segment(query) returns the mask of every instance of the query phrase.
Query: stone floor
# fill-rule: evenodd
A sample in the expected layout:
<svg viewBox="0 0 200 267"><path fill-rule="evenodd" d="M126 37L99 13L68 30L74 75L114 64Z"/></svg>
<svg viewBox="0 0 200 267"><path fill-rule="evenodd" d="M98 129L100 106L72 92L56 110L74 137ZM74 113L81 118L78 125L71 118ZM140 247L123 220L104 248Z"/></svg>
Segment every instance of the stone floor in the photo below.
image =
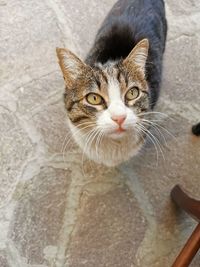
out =
<svg viewBox="0 0 200 267"><path fill-rule="evenodd" d="M200 197L200 139L191 135L191 125L200 120L200 1L190 0L166 0L166 7L169 24L168 42L165 56L162 94L157 111L166 113L166 117L160 116L164 137L160 137L162 151L157 147L158 158L154 146L149 144L139 156L116 168L110 169L82 160L82 154L73 143L66 144L69 138L62 98L64 85L55 54L55 46L68 47L83 58L91 45L98 27L115 0L73 0L0 0L1 43L0 52L1 61L0 70L0 196L0 267L170 267L173 260L194 227L195 222L177 209L170 200L169 194L172 187L178 183L186 187L196 198ZM190 266L200 267L200 254Z"/></svg>

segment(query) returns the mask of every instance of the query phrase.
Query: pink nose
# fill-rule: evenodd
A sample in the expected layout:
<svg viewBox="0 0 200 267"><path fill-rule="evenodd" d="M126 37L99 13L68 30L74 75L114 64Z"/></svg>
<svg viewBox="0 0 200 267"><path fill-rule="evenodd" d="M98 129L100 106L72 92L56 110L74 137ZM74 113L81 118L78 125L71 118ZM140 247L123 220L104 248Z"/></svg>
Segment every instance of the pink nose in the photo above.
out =
<svg viewBox="0 0 200 267"><path fill-rule="evenodd" d="M120 116L112 116L111 119L116 122L120 127L124 121L125 121L126 117L127 116L124 115Z"/></svg>

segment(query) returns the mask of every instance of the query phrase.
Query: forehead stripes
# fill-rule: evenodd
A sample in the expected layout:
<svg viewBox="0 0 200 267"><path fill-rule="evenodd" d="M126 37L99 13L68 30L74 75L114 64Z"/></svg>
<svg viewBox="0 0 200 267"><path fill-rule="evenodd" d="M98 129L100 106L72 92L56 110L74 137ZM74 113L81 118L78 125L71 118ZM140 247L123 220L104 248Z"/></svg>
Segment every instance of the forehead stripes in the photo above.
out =
<svg viewBox="0 0 200 267"><path fill-rule="evenodd" d="M126 108L124 102L123 104L122 95L121 89L122 91L121 84L119 78L120 78L119 71L119 69L115 68L105 68L107 69L103 70L107 78L108 83L107 84L108 103L108 112L109 112L111 116L120 116L125 114L126 112Z"/></svg>
<svg viewBox="0 0 200 267"><path fill-rule="evenodd" d="M127 107L125 101L124 103L123 95L131 85L129 79L128 75L124 72L122 67L119 64L111 63L105 66L99 65L95 66L93 70L93 74L90 80L84 80L84 75L82 78L84 81L84 84L82 80L78 80L76 87L72 90L66 90L66 96L65 101L66 107L68 111L68 115L70 119L73 123L78 123L83 120L95 120L96 114L99 111L107 110L110 116L120 116L125 115ZM84 99L84 96L88 93L93 93L91 92L101 95L105 101L105 105L100 106L92 106L88 105ZM135 103L134 107L140 105L139 101L136 106Z"/></svg>
<svg viewBox="0 0 200 267"><path fill-rule="evenodd" d="M119 69L112 66L106 67L107 68L102 68L102 66L98 66L98 72L99 78L103 84L102 83L102 87L104 87L104 90L101 90L102 88L100 88L100 92L101 91L103 91L102 93L106 94L109 100L109 102L113 100L120 100L121 94L120 74L120 70Z"/></svg>

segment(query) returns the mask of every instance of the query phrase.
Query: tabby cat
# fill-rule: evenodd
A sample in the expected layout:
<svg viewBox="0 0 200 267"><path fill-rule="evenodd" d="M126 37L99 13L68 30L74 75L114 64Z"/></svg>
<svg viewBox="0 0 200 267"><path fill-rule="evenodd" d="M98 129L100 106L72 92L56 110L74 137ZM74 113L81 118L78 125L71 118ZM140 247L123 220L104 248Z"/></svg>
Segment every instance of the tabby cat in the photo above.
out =
<svg viewBox="0 0 200 267"><path fill-rule="evenodd" d="M163 54L165 49L166 36L167 32L167 24L165 16L165 9L163 0L119 0L113 7L100 28L98 32L92 48L84 62L69 50L64 48L57 48L57 54L65 82L66 87L64 97L69 125L73 136L76 142L90 159L108 166L115 166L135 155L145 143L147 130L148 126L147 119L158 99L161 81L162 65Z"/></svg>

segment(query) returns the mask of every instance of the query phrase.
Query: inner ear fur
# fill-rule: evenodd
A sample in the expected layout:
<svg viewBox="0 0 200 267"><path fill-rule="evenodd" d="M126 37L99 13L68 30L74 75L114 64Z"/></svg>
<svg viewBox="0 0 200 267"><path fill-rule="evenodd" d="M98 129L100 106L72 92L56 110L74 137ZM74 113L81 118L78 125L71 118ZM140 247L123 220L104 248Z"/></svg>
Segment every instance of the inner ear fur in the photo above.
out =
<svg viewBox="0 0 200 267"><path fill-rule="evenodd" d="M148 55L149 47L149 43L148 39L143 39L134 47L127 57L123 62L124 65L128 67L133 67L133 65L137 66L143 70L145 70L145 67Z"/></svg>
<svg viewBox="0 0 200 267"><path fill-rule="evenodd" d="M56 48L56 51L59 62L60 67L63 74L64 79L66 84L69 88L72 87L76 80L81 74L85 72L85 71L88 66L80 59L73 53L69 50L65 48Z"/></svg>

